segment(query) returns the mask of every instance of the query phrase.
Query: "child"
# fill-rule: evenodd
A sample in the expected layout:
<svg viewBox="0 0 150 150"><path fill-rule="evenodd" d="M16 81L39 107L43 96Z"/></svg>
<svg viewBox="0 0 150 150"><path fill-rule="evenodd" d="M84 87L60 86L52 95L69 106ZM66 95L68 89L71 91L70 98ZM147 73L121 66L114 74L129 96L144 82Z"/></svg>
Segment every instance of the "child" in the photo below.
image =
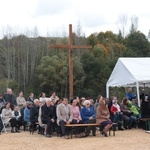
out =
<svg viewBox="0 0 150 150"><path fill-rule="evenodd" d="M123 122L122 124L123 120L122 117L122 113L120 109L120 105L119 107L117 97L113 97L111 109L112 117L113 117L112 120L114 123L118 123L118 130L124 130L122 126Z"/></svg>

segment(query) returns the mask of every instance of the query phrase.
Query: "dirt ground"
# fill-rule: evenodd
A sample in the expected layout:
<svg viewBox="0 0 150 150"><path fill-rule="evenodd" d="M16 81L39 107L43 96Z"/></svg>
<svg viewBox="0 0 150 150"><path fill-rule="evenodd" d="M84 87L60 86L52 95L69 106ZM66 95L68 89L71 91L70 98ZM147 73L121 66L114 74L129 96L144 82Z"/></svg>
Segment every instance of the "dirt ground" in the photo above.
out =
<svg viewBox="0 0 150 150"><path fill-rule="evenodd" d="M143 129L132 129L130 130L120 131L116 131L116 137L112 136L106 137L101 136L99 132L97 130L97 134L96 137L90 136L86 138L75 138L67 140L63 138L54 136L51 138L47 138L41 135L38 135L36 132L32 135L28 132L21 131L21 133L2 133L0 136L0 150L150 150L150 134L146 133Z"/></svg>

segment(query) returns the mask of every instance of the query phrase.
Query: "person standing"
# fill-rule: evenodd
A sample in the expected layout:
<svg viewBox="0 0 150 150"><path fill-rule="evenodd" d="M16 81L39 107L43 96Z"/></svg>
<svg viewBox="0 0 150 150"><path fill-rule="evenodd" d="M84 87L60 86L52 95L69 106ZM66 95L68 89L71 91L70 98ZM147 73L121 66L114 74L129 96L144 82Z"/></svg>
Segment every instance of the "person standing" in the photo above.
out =
<svg viewBox="0 0 150 150"><path fill-rule="evenodd" d="M13 107L17 105L16 99L13 94L12 89L8 88L7 90L7 94L5 96L5 101L10 103L10 108L13 110L15 108Z"/></svg>
<svg viewBox="0 0 150 150"><path fill-rule="evenodd" d="M29 95L29 99L28 97L27 101L32 103L33 105L34 103L34 93L30 93Z"/></svg>
<svg viewBox="0 0 150 150"><path fill-rule="evenodd" d="M6 102L3 98L2 94L0 94L0 100L2 104L2 106L4 106Z"/></svg>
<svg viewBox="0 0 150 150"><path fill-rule="evenodd" d="M134 100L136 97L136 95L132 92L132 88L128 88L128 90L126 94L126 96L131 102L133 98Z"/></svg>
<svg viewBox="0 0 150 150"><path fill-rule="evenodd" d="M50 99L51 99L53 104L57 102L56 101L60 100L59 99L59 97L55 94L57 93L53 92L50 97Z"/></svg>
<svg viewBox="0 0 150 150"><path fill-rule="evenodd" d="M23 96L23 92L21 91L18 96L16 100L17 101L17 105L20 111L21 108L23 108L23 104L26 102L24 97Z"/></svg>

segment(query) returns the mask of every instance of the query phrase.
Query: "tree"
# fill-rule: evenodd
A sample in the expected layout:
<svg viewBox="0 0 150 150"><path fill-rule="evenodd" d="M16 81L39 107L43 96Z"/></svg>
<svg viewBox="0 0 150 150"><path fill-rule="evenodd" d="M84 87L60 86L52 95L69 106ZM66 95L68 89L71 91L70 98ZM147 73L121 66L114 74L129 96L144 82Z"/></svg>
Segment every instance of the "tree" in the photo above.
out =
<svg viewBox="0 0 150 150"><path fill-rule="evenodd" d="M47 56L43 57L41 61L40 65L38 65L36 69L40 83L41 89L47 93L54 91L60 92L59 93L60 96L65 95L65 97L68 93L67 94L68 86L68 74L67 57L62 53L60 53L60 54L52 56L53 57Z"/></svg>
<svg viewBox="0 0 150 150"><path fill-rule="evenodd" d="M122 35L125 39L126 32L126 28L128 27L128 16L125 14L123 14L119 16L119 32L120 30Z"/></svg>
<svg viewBox="0 0 150 150"><path fill-rule="evenodd" d="M138 27L138 17L134 16L132 16L131 19L131 24L130 33L133 33L137 31Z"/></svg>
<svg viewBox="0 0 150 150"><path fill-rule="evenodd" d="M93 47L98 43L97 34L98 33L93 33L95 34L91 34L87 39L88 44L93 46Z"/></svg>
<svg viewBox="0 0 150 150"><path fill-rule="evenodd" d="M125 42L126 47L131 51L133 51L134 54L135 52L135 56L141 57L148 56L148 54L150 50L149 45L149 43L145 35L139 31L135 31L137 32L131 33L126 37Z"/></svg>

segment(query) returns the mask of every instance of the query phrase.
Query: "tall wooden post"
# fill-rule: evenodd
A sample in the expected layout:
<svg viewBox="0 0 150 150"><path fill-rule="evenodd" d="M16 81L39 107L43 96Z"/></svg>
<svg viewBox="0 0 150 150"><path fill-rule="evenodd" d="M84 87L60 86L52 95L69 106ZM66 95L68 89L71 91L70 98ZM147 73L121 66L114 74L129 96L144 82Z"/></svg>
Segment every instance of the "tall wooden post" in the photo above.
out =
<svg viewBox="0 0 150 150"><path fill-rule="evenodd" d="M50 45L50 48L65 48L70 49L69 52L69 94L70 98L73 98L73 50L74 48L81 49L90 49L93 47L89 45L73 45L73 39L72 28L72 24L69 24L69 45Z"/></svg>
<svg viewBox="0 0 150 150"><path fill-rule="evenodd" d="M70 48L69 55L69 63L70 61L69 66L69 94L70 98L73 98L73 47L72 49L73 41L72 26L73 25L69 24L69 38L70 36L69 41Z"/></svg>

